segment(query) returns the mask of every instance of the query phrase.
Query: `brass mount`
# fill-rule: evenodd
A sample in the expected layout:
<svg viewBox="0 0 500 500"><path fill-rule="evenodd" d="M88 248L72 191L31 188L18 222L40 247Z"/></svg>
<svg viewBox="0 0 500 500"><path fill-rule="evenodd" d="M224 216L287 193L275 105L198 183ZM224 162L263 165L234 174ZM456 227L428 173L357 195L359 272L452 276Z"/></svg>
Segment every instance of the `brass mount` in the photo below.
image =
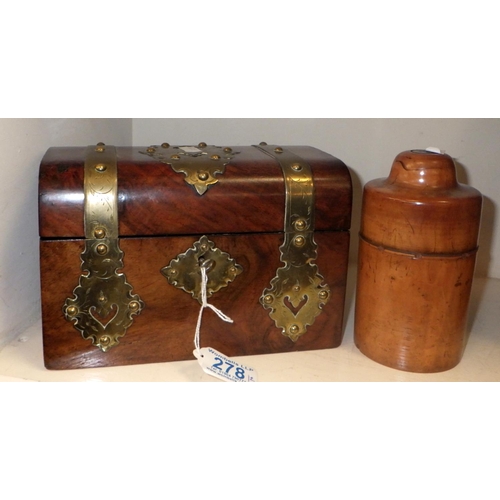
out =
<svg viewBox="0 0 500 500"><path fill-rule="evenodd" d="M66 299L63 308L64 317L73 323L84 339L88 339L104 352L119 343L119 338L123 337L133 321L133 316L139 314L145 305L138 295L132 294L132 286L128 283L124 274L117 271L123 267L123 253L119 246L118 231L117 163L116 148L100 143L96 146L87 147L84 169L84 208L85 248L81 256L81 265L82 273L79 280L79 284L73 291L74 297Z"/></svg>
<svg viewBox="0 0 500 500"><path fill-rule="evenodd" d="M317 257L317 245L314 240L314 186L311 166L300 157L281 147L261 144L257 148L275 159L279 163L283 173L285 184L284 242L280 247L280 259L284 266L278 269L276 276L270 281L270 287L264 290L260 299L262 306L266 309L278 328L294 342L307 331L307 326L312 325L331 295L329 288L313 262Z"/></svg>

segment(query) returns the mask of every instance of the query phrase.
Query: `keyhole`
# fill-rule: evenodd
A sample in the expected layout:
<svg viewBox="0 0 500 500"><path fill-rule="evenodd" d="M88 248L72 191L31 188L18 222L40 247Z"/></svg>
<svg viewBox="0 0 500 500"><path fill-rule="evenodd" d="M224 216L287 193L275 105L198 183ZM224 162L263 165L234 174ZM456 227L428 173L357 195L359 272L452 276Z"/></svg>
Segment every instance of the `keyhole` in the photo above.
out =
<svg viewBox="0 0 500 500"><path fill-rule="evenodd" d="M200 256L198 260L199 266L204 268L207 274L212 270L213 270L216 264L214 260L213 259L205 258L204 256Z"/></svg>

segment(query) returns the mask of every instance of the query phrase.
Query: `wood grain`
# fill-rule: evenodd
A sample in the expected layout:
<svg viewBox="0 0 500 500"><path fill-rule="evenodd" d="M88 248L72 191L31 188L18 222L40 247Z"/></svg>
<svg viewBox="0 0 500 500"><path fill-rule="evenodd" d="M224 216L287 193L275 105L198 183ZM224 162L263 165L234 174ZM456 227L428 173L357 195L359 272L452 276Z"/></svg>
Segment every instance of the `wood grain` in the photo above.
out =
<svg viewBox="0 0 500 500"><path fill-rule="evenodd" d="M362 352L373 360L390 367L413 372L437 372L450 369L458 364L463 354L467 340L466 321L474 268L482 200L480 193L472 187L458 184L453 160L447 155L408 151L397 155L388 178L371 181L364 187L355 314L355 343Z"/></svg>
<svg viewBox="0 0 500 500"><path fill-rule="evenodd" d="M44 356L47 368L61 369L160 362L193 359L193 340L199 304L186 293L170 285L160 272L171 260L191 247L201 234L206 234L222 250L229 253L245 270L234 282L217 293L209 300L234 320L234 324L225 324L209 310L204 312L201 341L203 346L210 346L232 356L336 347L341 343L352 195L351 179L347 167L338 159L317 149L306 146L285 147L311 164L314 179L316 240L319 246L317 264L332 292L323 312L296 343L284 336L258 301L281 265L279 248L283 241L285 189L281 167L276 160L254 147L232 147L235 154L217 183L201 197L184 180L184 175L174 172L170 166L140 152L147 148L117 148L118 174L118 205L120 245L125 254L123 267L128 281L146 305L117 346L104 353L83 338L63 316L62 308L66 298L72 296L80 275L80 255L84 245L83 184L85 148L50 148L41 162L39 181L39 212Z"/></svg>
<svg viewBox="0 0 500 500"><path fill-rule="evenodd" d="M189 294L170 285L159 271L191 246L198 237L181 236L176 237L121 238L120 245L125 254L123 271L134 292L139 294L146 306L117 346L104 353L82 338L79 332L63 316L62 307L66 298L71 296L80 275L80 254L83 249L83 240L43 240L40 247L41 267L44 357L47 369L65 369L161 362L192 359L194 333L200 305ZM243 268L243 273L225 288L213 295L210 302L234 320L234 324L225 323L209 310L204 311L201 333L201 346L212 347L232 356L331 348L341 344L349 238L349 232L319 232L314 236L319 248L317 262L320 272L331 289L331 298L306 334L295 343L281 333L259 302L262 293L281 266L278 249L284 236L279 233L259 234L207 235L219 248L230 254Z"/></svg>
<svg viewBox="0 0 500 500"><path fill-rule="evenodd" d="M184 175L174 172L170 166L141 153L147 148L118 148L119 231L121 236L153 236L216 233L246 233L282 231L285 196L283 176L278 162L256 148L234 146L235 156L226 167L225 174L217 176L220 180L201 197L184 180ZM84 236L83 217L83 171L85 148L49 148L41 163L39 178L39 225L41 238L79 238ZM317 230L348 230L350 226L352 188L349 171L341 161L317 149L305 146L295 146L286 148L302 157L311 165L315 185Z"/></svg>

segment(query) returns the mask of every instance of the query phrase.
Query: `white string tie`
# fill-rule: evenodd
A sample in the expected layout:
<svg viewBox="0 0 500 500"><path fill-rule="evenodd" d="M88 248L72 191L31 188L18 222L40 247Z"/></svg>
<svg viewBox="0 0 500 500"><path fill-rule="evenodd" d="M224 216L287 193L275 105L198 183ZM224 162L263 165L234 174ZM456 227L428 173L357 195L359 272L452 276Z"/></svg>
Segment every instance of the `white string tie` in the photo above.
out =
<svg viewBox="0 0 500 500"><path fill-rule="evenodd" d="M208 307L212 310L224 321L229 323L233 323L233 320L226 315L221 311L211 304L207 303L207 287L208 279L206 270L204 266L201 266L201 278L202 276L201 288L202 304L199 312L195 334L194 343L196 351L200 354L200 333L202 317L204 309Z"/></svg>

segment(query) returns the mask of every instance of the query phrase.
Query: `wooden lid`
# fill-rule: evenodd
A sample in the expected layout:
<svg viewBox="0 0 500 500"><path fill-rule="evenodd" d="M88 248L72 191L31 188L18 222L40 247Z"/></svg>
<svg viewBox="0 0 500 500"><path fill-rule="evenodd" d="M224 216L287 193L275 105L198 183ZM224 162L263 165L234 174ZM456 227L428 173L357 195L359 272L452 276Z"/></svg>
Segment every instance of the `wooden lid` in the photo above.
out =
<svg viewBox="0 0 500 500"><path fill-rule="evenodd" d="M427 254L456 254L475 250L477 245L482 199L481 194L475 188L457 183L454 161L449 155L420 150L401 152L395 159L388 178L370 181L364 188L361 227L361 235L371 243L399 251Z"/></svg>
<svg viewBox="0 0 500 500"><path fill-rule="evenodd" d="M426 188L437 188L446 189L455 188L457 184L455 165L452 158L446 154L442 154L425 150L411 150L399 154L395 159L393 163L388 181L392 183L421 189Z"/></svg>
<svg viewBox="0 0 500 500"><path fill-rule="evenodd" d="M119 236L146 236L231 233L283 232L285 193L282 171L277 161L256 148L233 146L234 158L226 165L224 174L218 176L218 181L201 196L185 182L183 174L174 172L171 166L143 153L148 148L117 147ZM85 147L68 148L49 148L41 163L39 181L39 227L41 238L84 238L84 193L83 188ZM309 163L313 172L316 201L315 230L348 230L350 226L352 191L350 174L343 162L326 153L308 146L283 146Z"/></svg>

